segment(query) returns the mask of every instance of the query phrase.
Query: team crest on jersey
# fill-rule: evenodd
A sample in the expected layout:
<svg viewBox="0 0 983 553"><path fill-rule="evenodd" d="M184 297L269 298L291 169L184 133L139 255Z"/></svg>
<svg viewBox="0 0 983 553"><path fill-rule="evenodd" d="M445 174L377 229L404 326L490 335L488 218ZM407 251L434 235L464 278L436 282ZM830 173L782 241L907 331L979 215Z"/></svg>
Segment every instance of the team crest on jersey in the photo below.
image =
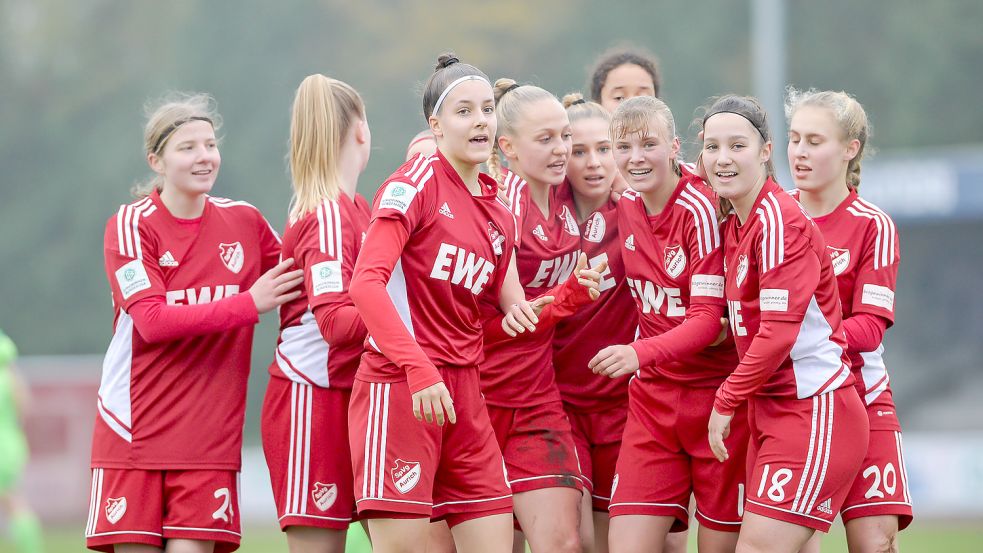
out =
<svg viewBox="0 0 983 553"><path fill-rule="evenodd" d="M827 246L831 258L834 275L838 276L848 268L850 261L850 251L847 249L834 248L830 246Z"/></svg>
<svg viewBox="0 0 983 553"><path fill-rule="evenodd" d="M673 278L678 278L682 273L686 265L686 257L680 245L676 244L665 248L664 264L666 272Z"/></svg>
<svg viewBox="0 0 983 553"><path fill-rule="evenodd" d="M338 496L337 485L333 483L329 484L324 484L319 482L315 482L312 491L312 498L316 507L323 512L328 510L335 502Z"/></svg>
<svg viewBox="0 0 983 553"><path fill-rule="evenodd" d="M105 510L107 520L112 524L116 524L125 514L127 507L127 501L125 497L118 498L107 498Z"/></svg>
<svg viewBox="0 0 983 553"><path fill-rule="evenodd" d="M587 220L586 228L583 237L587 241L595 243L599 243L603 240L606 230L606 222L604 216L600 213L595 213Z"/></svg>
<svg viewBox="0 0 983 553"><path fill-rule="evenodd" d="M394 466L391 470L391 474L394 485L400 493L405 494L411 491L419 482L422 472L421 466L419 462L408 462L398 459L394 462Z"/></svg>
<svg viewBox="0 0 983 553"><path fill-rule="evenodd" d="M579 228L573 215L568 206L564 205L561 211L561 217L563 221L565 231L572 236L580 236Z"/></svg>
<svg viewBox="0 0 983 553"><path fill-rule="evenodd" d="M543 225L537 225L532 232L538 238L542 241L546 242L548 239L542 226Z"/></svg>
<svg viewBox="0 0 983 553"><path fill-rule="evenodd" d="M634 251L636 250L635 245L634 235L632 234L630 235L629 235L624 244L624 245L627 250Z"/></svg>
<svg viewBox="0 0 983 553"><path fill-rule="evenodd" d="M220 258L227 268L234 273L239 273L243 266L244 262L244 251L240 242L230 243L219 243Z"/></svg>
<svg viewBox="0 0 983 553"><path fill-rule="evenodd" d="M505 237L489 220L488 225L488 232L490 241L495 255L500 256L503 252L503 245L505 241Z"/></svg>
<svg viewBox="0 0 983 553"><path fill-rule="evenodd" d="M743 254L739 256L738 261L737 272L735 280L736 287L740 287L746 279L748 271L748 256Z"/></svg>

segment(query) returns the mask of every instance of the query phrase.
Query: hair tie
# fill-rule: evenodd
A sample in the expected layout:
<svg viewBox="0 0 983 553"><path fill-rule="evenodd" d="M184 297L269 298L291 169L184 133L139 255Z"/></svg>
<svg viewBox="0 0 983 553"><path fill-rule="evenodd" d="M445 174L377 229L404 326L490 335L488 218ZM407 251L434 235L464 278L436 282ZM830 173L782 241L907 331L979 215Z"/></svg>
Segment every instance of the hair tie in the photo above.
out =
<svg viewBox="0 0 983 553"><path fill-rule="evenodd" d="M446 68L453 64L458 63L460 62L459 58L455 57L456 56L452 56L445 60L444 62L441 66L441 68Z"/></svg>
<svg viewBox="0 0 983 553"><path fill-rule="evenodd" d="M502 95L503 96L516 89L521 86L523 86L518 83L515 83L506 88Z"/></svg>
<svg viewBox="0 0 983 553"><path fill-rule="evenodd" d="M165 141L176 129L191 121L204 121L214 126L214 124L210 118L202 116L193 116L187 118L178 120L173 123L163 131L155 144L152 153L157 154Z"/></svg>
<svg viewBox="0 0 983 553"><path fill-rule="evenodd" d="M584 98L580 98L574 101L569 105L573 106L587 103L585 99Z"/></svg>

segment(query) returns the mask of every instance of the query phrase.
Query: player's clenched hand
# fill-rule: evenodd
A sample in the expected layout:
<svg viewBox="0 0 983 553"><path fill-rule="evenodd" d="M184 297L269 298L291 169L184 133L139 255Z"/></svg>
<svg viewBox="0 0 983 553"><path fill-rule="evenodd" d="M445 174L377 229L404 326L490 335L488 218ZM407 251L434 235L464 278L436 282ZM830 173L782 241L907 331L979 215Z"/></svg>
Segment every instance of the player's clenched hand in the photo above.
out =
<svg viewBox="0 0 983 553"><path fill-rule="evenodd" d="M589 361L588 366L594 373L614 378L619 377L633 373L639 369L639 362L637 354L632 346L626 345L612 345L601 350Z"/></svg>
<svg viewBox="0 0 983 553"><path fill-rule="evenodd" d="M596 300L600 294L600 282L602 278L602 274L607 268L607 262L603 261L595 267L587 268L587 255L581 252L575 270L579 283L588 289L591 299Z"/></svg>
<svg viewBox="0 0 983 553"><path fill-rule="evenodd" d="M712 451L717 459L721 462L726 461L729 457L724 441L730 434L730 423L734 415L722 415L713 409L711 413L708 425L709 443Z"/></svg>
<svg viewBox="0 0 983 553"><path fill-rule="evenodd" d="M443 382L439 382L412 394L413 413L416 419L421 421L425 419L429 424L435 421L439 427L444 425L446 412L446 420L452 424L456 423L456 415L450 394Z"/></svg>
<svg viewBox="0 0 983 553"><path fill-rule="evenodd" d="M554 301L554 296L542 296L530 301L522 301L513 305L502 321L502 326L505 333L512 337L527 330L531 332L535 331L535 324L537 324L539 315L545 307Z"/></svg>
<svg viewBox="0 0 983 553"><path fill-rule="evenodd" d="M296 289L303 281L303 269L288 271L294 264L294 259L290 258L282 261L262 275L252 286L249 290L259 313L265 313L300 296L302 290Z"/></svg>
<svg viewBox="0 0 983 553"><path fill-rule="evenodd" d="M727 318L720 318L720 322L722 327L717 337L710 345L711 347L716 346L720 344L725 341L728 335L728 328L729 322Z"/></svg>

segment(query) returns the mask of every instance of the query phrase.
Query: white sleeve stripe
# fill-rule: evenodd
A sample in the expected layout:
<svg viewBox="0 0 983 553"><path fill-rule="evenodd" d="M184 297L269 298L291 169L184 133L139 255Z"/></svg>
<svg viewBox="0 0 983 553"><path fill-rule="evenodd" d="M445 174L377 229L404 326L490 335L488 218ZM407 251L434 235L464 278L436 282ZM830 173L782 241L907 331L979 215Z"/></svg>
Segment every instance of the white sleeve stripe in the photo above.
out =
<svg viewBox="0 0 983 553"><path fill-rule="evenodd" d="M705 253L701 253L701 257L712 251L716 246L714 239L715 222L706 204L700 201L701 195L692 185L688 185L686 190L681 192L680 197L689 202L696 210L691 210L697 218L696 222L699 236L702 244L704 244Z"/></svg>
<svg viewBox="0 0 983 553"><path fill-rule="evenodd" d="M768 271L767 246L767 242L768 226L764 211L762 208L758 208L756 212L761 225L761 273Z"/></svg>
<svg viewBox="0 0 983 553"><path fill-rule="evenodd" d="M763 204L764 214L766 222L763 239L765 246L765 250L766 254L762 254L765 260L763 264L763 273L777 265L776 260L776 234L775 230L776 220L771 205L766 200Z"/></svg>
<svg viewBox="0 0 983 553"><path fill-rule="evenodd" d="M326 253L331 256L335 256L334 230L333 211L331 210L329 205L322 204L324 215L324 223L322 229L322 233L324 234L325 244L327 250Z"/></svg>
<svg viewBox="0 0 983 553"><path fill-rule="evenodd" d="M881 266L887 266L893 264L896 260L895 252L896 246L895 242L896 232L893 220L884 212L872 204L859 198L853 202L848 210L855 215L867 217L880 222L877 226L878 230L877 241L880 245L876 249L875 269Z"/></svg>
<svg viewBox="0 0 983 553"><path fill-rule="evenodd" d="M705 257L709 251L709 244L706 243L706 234L702 219L696 208L694 207L688 202L681 198L676 200L676 204L681 206L692 214L697 235L697 241L700 259L701 258Z"/></svg>
<svg viewBox="0 0 983 553"><path fill-rule="evenodd" d="M710 238L711 236L711 250L721 246L721 241L716 216L716 209L705 195L702 194L691 184L686 187L696 199L700 205L702 205L711 229Z"/></svg>
<svg viewBox="0 0 983 553"><path fill-rule="evenodd" d="M784 222L783 217L777 197L775 197L774 193L769 193L768 197L771 201L774 207L775 213L777 220L777 227L776 227L778 239L777 240L778 249L777 258L777 264L783 263L784 259Z"/></svg>
<svg viewBox="0 0 983 553"><path fill-rule="evenodd" d="M324 214L323 203L316 208L316 214L318 221L319 250L322 253L326 253L326 240L325 233Z"/></svg>
<svg viewBox="0 0 983 553"><path fill-rule="evenodd" d="M138 259L142 259L142 245L138 228L139 219L143 216L145 211L154 206L148 197L145 201L138 204L132 211L131 227L132 257Z"/></svg>
<svg viewBox="0 0 983 553"><path fill-rule="evenodd" d="M410 177L411 182L416 183L433 162L434 158L428 156L424 161L419 167L412 171L412 175L406 175Z"/></svg>
<svg viewBox="0 0 983 553"><path fill-rule="evenodd" d="M126 250L124 242L123 220L128 206L124 205L121 205L116 218L117 233L119 252L122 255L126 255Z"/></svg>
<svg viewBox="0 0 983 553"><path fill-rule="evenodd" d="M342 245L343 241L342 228L342 223L339 206L337 202L332 202L331 207L332 207L334 223L334 229L336 254L336 258L339 262L343 262L343 250Z"/></svg>
<svg viewBox="0 0 983 553"><path fill-rule="evenodd" d="M421 192L424 186L430 179L433 175L434 172L433 167L429 167L417 186L417 190Z"/></svg>
<svg viewBox="0 0 983 553"><path fill-rule="evenodd" d="M415 160L413 166L409 170L404 173L405 176L409 177L412 173L416 171L422 161L427 158L421 154L418 154Z"/></svg>

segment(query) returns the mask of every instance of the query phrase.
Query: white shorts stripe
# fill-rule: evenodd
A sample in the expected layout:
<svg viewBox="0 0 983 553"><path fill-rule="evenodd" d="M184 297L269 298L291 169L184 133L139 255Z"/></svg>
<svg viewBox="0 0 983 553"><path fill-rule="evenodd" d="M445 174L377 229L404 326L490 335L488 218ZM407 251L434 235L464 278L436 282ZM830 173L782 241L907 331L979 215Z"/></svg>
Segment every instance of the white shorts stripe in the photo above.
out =
<svg viewBox="0 0 983 553"><path fill-rule="evenodd" d="M806 508L805 513L812 512L823 488L825 481L831 449L834 414L834 394L831 392L822 395L826 400L826 420L825 443L820 474L819 479L814 492Z"/></svg>
<svg viewBox="0 0 983 553"><path fill-rule="evenodd" d="M382 498L384 495L384 487L386 467L386 458L388 425L389 405L391 384L386 383L380 387L382 395L382 413L380 418L381 430L381 435L379 449L379 456L378 489L377 498Z"/></svg>
<svg viewBox="0 0 983 553"><path fill-rule="evenodd" d="M369 394L369 405L368 414L366 420L366 427L365 444L363 458L363 480L362 497L368 497L368 485L371 476L369 468L372 422L373 418L374 398L374 383L370 383Z"/></svg>
<svg viewBox="0 0 983 553"><path fill-rule="evenodd" d="M898 472L902 482L902 488L904 501L909 504L911 503L911 499L906 466L903 454L902 437L901 432L895 432L898 464L899 462Z"/></svg>
<svg viewBox="0 0 983 553"><path fill-rule="evenodd" d="M811 468L813 455L816 447L817 428L818 408L817 410L818 396L812 396L813 407L811 427L809 442L809 448L806 457L806 462L804 466L792 505L792 510L796 511L803 496L803 490ZM764 480L762 480L758 493L759 498L762 495L765 484Z"/></svg>
<svg viewBox="0 0 983 553"><path fill-rule="evenodd" d="M466 500L443 502L438 504L434 504L433 507L436 508L448 505L453 505L468 504L481 503L495 501L505 499L512 497L512 494L507 494L507 495L496 497L471 500Z"/></svg>

